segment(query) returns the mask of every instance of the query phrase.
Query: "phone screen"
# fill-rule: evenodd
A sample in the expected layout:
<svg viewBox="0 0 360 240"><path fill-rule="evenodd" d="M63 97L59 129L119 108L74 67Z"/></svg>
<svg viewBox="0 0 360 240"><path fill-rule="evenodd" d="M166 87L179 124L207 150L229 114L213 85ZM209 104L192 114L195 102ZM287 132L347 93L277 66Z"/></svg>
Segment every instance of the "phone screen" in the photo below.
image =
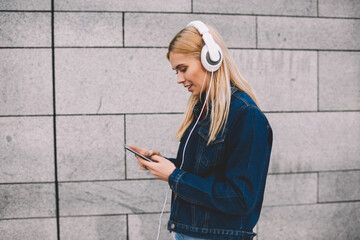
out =
<svg viewBox="0 0 360 240"><path fill-rule="evenodd" d="M125 149L130 151L131 152L147 161L152 162L154 162L152 160L146 157L130 148L126 145L124 145Z"/></svg>

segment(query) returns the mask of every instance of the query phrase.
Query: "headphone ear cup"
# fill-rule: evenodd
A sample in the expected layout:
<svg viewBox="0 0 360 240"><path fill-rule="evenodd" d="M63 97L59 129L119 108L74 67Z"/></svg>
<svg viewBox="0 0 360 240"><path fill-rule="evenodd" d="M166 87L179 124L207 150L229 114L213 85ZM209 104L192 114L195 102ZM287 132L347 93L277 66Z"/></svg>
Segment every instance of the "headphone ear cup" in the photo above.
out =
<svg viewBox="0 0 360 240"><path fill-rule="evenodd" d="M223 58L222 55L222 51L220 47L216 44L216 49L218 50L220 58L216 61L211 60L208 48L208 46L206 45L202 48L201 55L201 62L203 66L206 70L210 72L214 72L218 70L220 67L222 63Z"/></svg>

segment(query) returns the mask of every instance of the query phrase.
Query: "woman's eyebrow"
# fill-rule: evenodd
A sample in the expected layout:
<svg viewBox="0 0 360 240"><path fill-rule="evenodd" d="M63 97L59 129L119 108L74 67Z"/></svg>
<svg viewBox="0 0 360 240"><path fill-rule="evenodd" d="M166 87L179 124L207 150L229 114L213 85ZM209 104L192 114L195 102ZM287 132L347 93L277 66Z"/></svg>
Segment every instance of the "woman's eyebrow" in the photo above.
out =
<svg viewBox="0 0 360 240"><path fill-rule="evenodd" d="M185 65L183 64L179 64L174 68L172 69L175 70L176 70Z"/></svg>

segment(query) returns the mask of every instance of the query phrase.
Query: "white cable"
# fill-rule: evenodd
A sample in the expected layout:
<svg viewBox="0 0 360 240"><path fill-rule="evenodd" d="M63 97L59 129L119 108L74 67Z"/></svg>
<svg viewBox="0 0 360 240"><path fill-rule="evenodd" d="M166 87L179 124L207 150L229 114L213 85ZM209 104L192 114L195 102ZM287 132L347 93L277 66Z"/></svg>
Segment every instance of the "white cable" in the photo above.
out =
<svg viewBox="0 0 360 240"><path fill-rule="evenodd" d="M163 213L165 209L168 196L168 195L170 188L170 186L167 190L164 203L163 206L159 219L158 230L157 236L157 240L159 239L161 227L161 221Z"/></svg>
<svg viewBox="0 0 360 240"><path fill-rule="evenodd" d="M211 72L211 78L208 91L206 95L205 101L203 105L200 113L192 129L189 134L184 146L182 157L182 162L180 168L181 170L184 162L184 157L186 148L191 135L192 135L192 133L199 121L204 110L210 91L212 83L213 77L213 72ZM166 204L170 187L169 187L166 194L165 199L162 210L160 215L158 228L157 239L158 240L159 240L160 233L161 227L161 221L163 213L165 209ZM204 84L206 76L206 74L203 83ZM175 238L173 234L174 240L175 240ZM202 86L203 88L203 85Z"/></svg>

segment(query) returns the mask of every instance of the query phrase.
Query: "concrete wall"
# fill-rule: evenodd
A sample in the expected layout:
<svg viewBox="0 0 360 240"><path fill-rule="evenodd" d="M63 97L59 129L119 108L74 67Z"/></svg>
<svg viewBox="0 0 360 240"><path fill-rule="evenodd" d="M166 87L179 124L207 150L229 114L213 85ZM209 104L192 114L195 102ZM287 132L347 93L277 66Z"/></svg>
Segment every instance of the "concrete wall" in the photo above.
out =
<svg viewBox="0 0 360 240"><path fill-rule="evenodd" d="M214 26L222 35L244 76L254 87L274 130L274 144L262 216L256 228L258 240L289 239L360 239L360 37L360 2L356 0L305 0L253 1L175 0L134 1L0 0L0 239L155 239L158 219L168 184L154 179L149 173L140 171L133 156L124 152L123 143L129 143L160 150L164 155L173 156L178 146L174 136L189 94L176 83L176 77L165 57L167 44L175 33L192 20L199 19ZM169 211L169 202L163 219L161 239L171 239L165 227Z"/></svg>

